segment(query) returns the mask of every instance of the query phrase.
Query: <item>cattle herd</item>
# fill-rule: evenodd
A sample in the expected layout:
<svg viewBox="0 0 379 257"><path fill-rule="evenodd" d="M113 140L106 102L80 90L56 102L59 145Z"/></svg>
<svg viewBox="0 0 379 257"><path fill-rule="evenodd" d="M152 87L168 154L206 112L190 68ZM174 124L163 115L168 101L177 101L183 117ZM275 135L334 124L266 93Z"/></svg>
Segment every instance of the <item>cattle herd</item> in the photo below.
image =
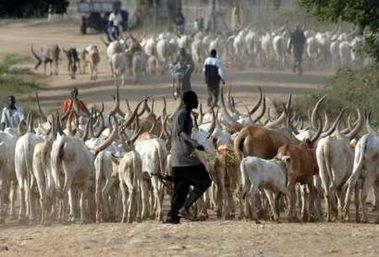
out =
<svg viewBox="0 0 379 257"><path fill-rule="evenodd" d="M370 126L370 114L358 109L350 114L343 108L332 123L323 105L325 97L321 98L309 112L308 119L302 119L291 110L291 95L277 117L268 117L265 98L260 90L259 100L245 114L236 106L229 90L221 89L221 107L193 113L194 126L192 137L205 147L205 151L194 151L205 165L213 181L212 186L198 202L194 211L200 218L207 219L207 210L214 209L218 218L227 219L242 218L251 219L258 223L260 219L280 220L280 213L287 212L288 221L321 221L323 217L322 198L324 198L325 221L345 221L350 219L350 199L354 190L355 218L356 222L368 222L366 199L368 191L374 186L376 197L378 188L379 134ZM79 117L75 100L67 113L53 113L46 116L42 111L29 113L24 126L20 125L17 129L7 128L0 133L0 217L3 223L6 219L17 218L22 223L75 222L78 218L82 222L103 222L112 221L131 222L152 219L159 221L163 220L162 208L165 194L170 195L171 183L161 178L170 174L170 136L172 113L168 113L165 98L162 110L156 111L153 99L144 98L132 109L128 103L125 109L120 108L119 91L117 87L114 105L107 113L103 107L92 107L90 117ZM367 133L361 130L366 123Z"/></svg>
<svg viewBox="0 0 379 257"><path fill-rule="evenodd" d="M280 28L263 31L258 29L246 28L239 31L222 34L209 34L202 32L178 35L170 32L164 32L157 35L142 35L136 38L129 33L118 40L108 42L101 36L101 40L106 46L106 57L109 62L111 73L118 83L124 84L124 75L132 75L137 83L145 76L165 73L177 54L179 48L185 48L193 57L196 71L201 71L204 61L211 49L217 49L220 58L224 66L242 69L249 68L278 69L283 70L292 63L292 57L288 50L291 32L286 25ZM319 32L311 29L303 31L306 38L303 56L306 70L325 69L337 69L344 66L350 66L358 68L370 63L370 59L361 55L356 51L364 40L363 36L355 36L339 30ZM68 63L68 71L71 78L75 78L76 72L85 73L88 65L91 73L90 79L97 79L97 67L100 60L99 47L93 42L86 47L63 49L66 55ZM55 74L58 74L58 65L60 53L59 45L44 45L38 50L31 48L33 55L37 60L36 70L43 62L46 75L46 65L50 62L51 69L54 62L55 68Z"/></svg>
<svg viewBox="0 0 379 257"><path fill-rule="evenodd" d="M144 98L132 109L127 100L125 109L120 108L119 86L124 83L124 74L130 72L138 81L143 74L164 73L180 47L192 54L197 70L201 67L210 49L216 49L225 65L242 68L263 67L283 69L290 60L287 50L289 32L285 27L263 33L246 28L232 35L208 35L201 32L191 35L177 35L164 32L155 37L143 37L140 41L129 34L128 38L110 42L103 41L107 48L106 53L116 85L115 105L107 113L103 106L93 106L89 116L80 117L76 100L66 113L52 113L46 116L39 107L38 112L31 111L17 129L7 128L0 132L0 223L8 219L18 219L20 223L75 222L78 218L82 222L131 222L151 219L162 221L164 196L170 194L172 185L162 178L170 174L170 137L172 113L168 113L164 97L162 111L154 110L154 99ZM277 112L277 117L272 117L266 105L266 99L261 90L258 102L244 113L236 105L229 88L223 87L221 91L221 107L193 113L194 128L191 136L205 147L205 151L195 151L208 170L213 182L211 187L199 201L193 211L202 219L208 218L207 210L214 209L218 218L227 219L247 218L258 223L260 219L280 220L280 213L286 212L289 221L350 221L350 201L354 191L355 222L368 222L366 200L368 191L374 187L375 202L379 200L379 178L377 171L379 164L379 133L370 126L370 113L358 109L351 113L343 108L332 123L326 109L322 107L325 97L321 98L306 115L295 114L291 107L292 96ZM309 30L306 35L305 59L312 68L322 64L336 68L346 64L361 66L369 61L352 51L363 39L359 37L349 39L347 33L331 32L316 32ZM69 76L74 79L78 69L82 74L89 65L92 79L97 79L97 67L100 61L99 49L94 43L82 49L73 48L65 49L55 45L43 46L37 50L32 44L31 51L37 62L36 69L43 63L45 75L50 63L50 74L57 74L61 50L67 55ZM361 130L364 124L367 131ZM322 209L322 198L325 202Z"/></svg>

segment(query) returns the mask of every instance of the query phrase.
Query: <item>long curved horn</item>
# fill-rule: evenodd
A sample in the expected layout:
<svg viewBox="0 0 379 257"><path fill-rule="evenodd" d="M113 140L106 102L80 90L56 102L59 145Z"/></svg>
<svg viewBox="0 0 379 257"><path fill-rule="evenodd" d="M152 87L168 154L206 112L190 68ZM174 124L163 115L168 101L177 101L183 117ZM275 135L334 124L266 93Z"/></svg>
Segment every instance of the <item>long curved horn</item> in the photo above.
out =
<svg viewBox="0 0 379 257"><path fill-rule="evenodd" d="M99 115L100 123L99 129L98 131L94 133L94 136L98 138L105 129L106 128L105 126L105 122L103 114L102 113Z"/></svg>
<svg viewBox="0 0 379 257"><path fill-rule="evenodd" d="M260 95L259 98L257 102L252 109L248 112L248 116L250 116L257 111L261 104L263 99L263 94L262 89L260 86L258 87Z"/></svg>
<svg viewBox="0 0 379 257"><path fill-rule="evenodd" d="M144 99L140 101L135 108L133 112L128 118L124 125L125 127L126 128L130 126L137 115L138 111L139 108L141 104L147 101L147 99Z"/></svg>
<svg viewBox="0 0 379 257"><path fill-rule="evenodd" d="M108 147L115 139L118 134L119 129L118 128L118 121L116 116L114 114L113 116L114 120L114 124L112 124L112 127L114 127L112 132L107 139L106 139L99 145L93 149L92 149L96 155L101 151L102 151Z"/></svg>
<svg viewBox="0 0 379 257"><path fill-rule="evenodd" d="M329 117L326 111L324 109L324 125L323 132L325 132L330 128L330 124Z"/></svg>
<svg viewBox="0 0 379 257"><path fill-rule="evenodd" d="M223 91L223 87L221 87L221 97L222 109L226 119L226 122L230 125L233 130L238 131L242 129L243 127L243 125L234 120L231 116L226 108L225 104Z"/></svg>
<svg viewBox="0 0 379 257"><path fill-rule="evenodd" d="M116 91L115 102L115 106L110 113L110 115L112 115L118 113L121 117L125 117L125 113L121 111L120 107L120 103L119 88L120 87L116 86Z"/></svg>
<svg viewBox="0 0 379 257"><path fill-rule="evenodd" d="M337 117L330 128L328 128L328 130L321 133L320 137L322 137L322 138L330 135L334 132L337 127L338 126L339 126L341 119L346 109L344 107L339 113ZM325 125L324 127L326 127Z"/></svg>
<svg viewBox="0 0 379 257"><path fill-rule="evenodd" d="M318 111L320 104L325 100L326 96L325 94L324 96L319 99L315 105L312 112L311 117L311 125L315 128L317 127L316 122L316 118L315 116Z"/></svg>
<svg viewBox="0 0 379 257"><path fill-rule="evenodd" d="M287 111L290 113L291 112L292 102L292 94L290 94L290 95L287 102L286 107Z"/></svg>
<svg viewBox="0 0 379 257"><path fill-rule="evenodd" d="M92 122L91 118L89 119L88 120L85 127L84 133L81 139L85 142L86 141L88 140L89 136L89 129L90 131L89 127L90 127Z"/></svg>
<svg viewBox="0 0 379 257"><path fill-rule="evenodd" d="M266 125L265 123L265 128L274 128L278 126L284 122L286 120L287 114L286 115L287 110L283 110L281 114L277 119L273 121L269 121Z"/></svg>
<svg viewBox="0 0 379 257"><path fill-rule="evenodd" d="M27 117L28 117L27 120L27 125L28 129L27 132L32 133L36 132L34 130L34 111L30 111Z"/></svg>
<svg viewBox="0 0 379 257"><path fill-rule="evenodd" d="M163 97L163 103L164 105L162 111L162 118L164 119L167 115L167 103L165 97Z"/></svg>
<svg viewBox="0 0 379 257"><path fill-rule="evenodd" d="M377 133L375 129L371 126L371 111L369 111L366 118L366 126L367 132L371 134L375 134Z"/></svg>
<svg viewBox="0 0 379 257"><path fill-rule="evenodd" d="M250 115L249 117L250 120L253 124L259 121L264 115L266 110L266 97L263 97L262 108L260 114L258 114L258 115L253 121L251 117Z"/></svg>
<svg viewBox="0 0 379 257"><path fill-rule="evenodd" d="M47 121L47 119L45 115L42 111L40 104L38 93L37 91L35 92L36 98L36 99L38 106L39 113L41 118L45 121Z"/></svg>
<svg viewBox="0 0 379 257"><path fill-rule="evenodd" d="M314 145L316 141L317 141L321 134L323 126L322 123L322 119L318 112L315 114L316 118L315 118L318 124L318 128L316 133L312 138L311 140L310 138L310 144L313 145Z"/></svg>
<svg viewBox="0 0 379 257"><path fill-rule="evenodd" d="M127 108L127 111L130 115L132 112L132 111L130 107L128 99L125 99Z"/></svg>
<svg viewBox="0 0 379 257"><path fill-rule="evenodd" d="M236 110L234 105L233 102L233 98L231 96L231 92L232 86L230 85L227 90L227 100L228 106L227 106L230 111L235 114L240 115L240 112L239 114L238 110Z"/></svg>
<svg viewBox="0 0 379 257"><path fill-rule="evenodd" d="M148 132L149 134L153 134L153 132L155 129L157 124L157 120L161 118L159 117L156 119L154 119L152 126Z"/></svg>
<svg viewBox="0 0 379 257"><path fill-rule="evenodd" d="M215 114L214 110L211 106L212 117L212 121L211 126L208 132L209 133L207 137L208 138L210 138L214 131L216 126L216 121L218 114L218 108L217 110L217 114Z"/></svg>
<svg viewBox="0 0 379 257"><path fill-rule="evenodd" d="M62 136L64 135L63 128L62 130L61 120L59 116L59 114L57 111L56 123L57 123L56 125L58 126L56 126L58 134Z"/></svg>
<svg viewBox="0 0 379 257"><path fill-rule="evenodd" d="M363 125L364 121L364 117L363 117L361 112L359 108L357 108L357 118L358 122L352 130L347 134L346 135L347 138L351 140L356 137L360 130Z"/></svg>

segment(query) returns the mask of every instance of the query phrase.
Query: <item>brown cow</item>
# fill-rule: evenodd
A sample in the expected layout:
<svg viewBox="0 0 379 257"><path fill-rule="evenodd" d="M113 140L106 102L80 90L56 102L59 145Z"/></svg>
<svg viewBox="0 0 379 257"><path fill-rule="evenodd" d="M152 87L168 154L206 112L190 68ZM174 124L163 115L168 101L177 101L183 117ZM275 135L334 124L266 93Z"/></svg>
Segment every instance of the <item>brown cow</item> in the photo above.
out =
<svg viewBox="0 0 379 257"><path fill-rule="evenodd" d="M237 187L238 189L240 179L239 166L239 161L233 150L228 148L228 147L223 145L217 148L216 155L214 170L214 174L210 174L217 188L216 202L217 206L217 218L230 219L234 218L235 214L235 206L233 198L233 194L237 192Z"/></svg>
<svg viewBox="0 0 379 257"><path fill-rule="evenodd" d="M300 144L286 144L279 147L276 157L278 159L286 159L287 163L287 167L289 167L288 173L288 185L287 187L291 195L290 200L289 221L297 221L296 208L295 209L296 199L296 192L295 187L296 183L306 184L309 188L310 194L308 205L309 208L305 207L302 211L302 220L307 222L308 218L307 208L312 215L314 212L314 205L315 201L318 196L317 190L313 182L313 177L318 174L318 168L316 159L314 146L322 131L321 117L318 114L319 126L317 132L312 139ZM316 219L320 219L320 210L316 210L315 216ZM305 202L302 205L307 206Z"/></svg>

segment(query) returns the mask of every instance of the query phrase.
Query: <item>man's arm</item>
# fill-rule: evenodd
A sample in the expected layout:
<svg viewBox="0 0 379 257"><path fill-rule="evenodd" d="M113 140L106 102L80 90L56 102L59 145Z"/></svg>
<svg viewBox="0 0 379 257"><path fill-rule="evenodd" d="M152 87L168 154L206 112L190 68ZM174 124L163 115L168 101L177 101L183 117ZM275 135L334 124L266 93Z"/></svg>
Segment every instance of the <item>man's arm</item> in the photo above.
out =
<svg viewBox="0 0 379 257"><path fill-rule="evenodd" d="M17 107L17 111L19 118L20 123L21 121L25 120L25 115L24 111L21 107Z"/></svg>
<svg viewBox="0 0 379 257"><path fill-rule="evenodd" d="M188 126L191 121L191 117L185 114L186 113L181 113L181 114L178 118L179 135L185 142L189 143L192 147L197 148L201 145L191 138L185 131L185 128L188 127Z"/></svg>
<svg viewBox="0 0 379 257"><path fill-rule="evenodd" d="M225 82L223 70L221 67L220 61L218 61L217 65L218 63L218 75L219 75L221 80L223 83L224 85L225 83Z"/></svg>

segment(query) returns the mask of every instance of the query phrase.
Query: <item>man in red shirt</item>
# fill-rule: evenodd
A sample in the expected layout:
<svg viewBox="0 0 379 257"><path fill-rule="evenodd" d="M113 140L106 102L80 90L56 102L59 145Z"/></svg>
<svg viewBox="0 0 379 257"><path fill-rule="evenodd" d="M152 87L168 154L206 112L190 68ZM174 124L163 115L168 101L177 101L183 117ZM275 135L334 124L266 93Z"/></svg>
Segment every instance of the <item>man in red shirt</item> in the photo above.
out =
<svg viewBox="0 0 379 257"><path fill-rule="evenodd" d="M63 115L63 121L66 121L69 116L71 122L77 115L80 116L89 116L90 114L89 110L87 108L82 100L78 99L78 92L77 88L73 88L70 93L70 98L66 99L63 103L61 109L61 111ZM71 109L72 109L72 114L68 114Z"/></svg>

